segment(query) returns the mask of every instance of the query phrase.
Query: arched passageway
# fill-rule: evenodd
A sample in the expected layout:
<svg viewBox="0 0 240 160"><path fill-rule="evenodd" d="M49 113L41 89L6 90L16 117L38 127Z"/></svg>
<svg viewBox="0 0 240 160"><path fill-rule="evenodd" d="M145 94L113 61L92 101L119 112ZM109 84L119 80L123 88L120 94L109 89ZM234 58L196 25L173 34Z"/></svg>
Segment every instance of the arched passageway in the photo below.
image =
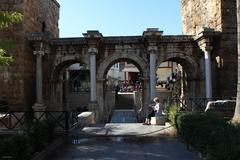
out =
<svg viewBox="0 0 240 160"><path fill-rule="evenodd" d="M50 93L51 91L49 102L49 107L52 108L59 110L65 110L69 111L76 110L85 110L90 102L90 77L89 79L90 72L86 64L79 60L73 59L75 60L68 60L61 62L57 64L52 72L51 81L51 88Z"/></svg>
<svg viewBox="0 0 240 160"><path fill-rule="evenodd" d="M149 84L147 76L148 70L145 68L147 68L147 64L144 59L133 54L122 53L120 54L114 54L110 56L101 63L97 71L97 75L98 87L97 92L98 102L103 102L98 105L103 107L102 108L102 113L108 113L110 116L113 110L114 109L133 109L137 112L142 112L140 113L144 115L146 111L146 104L148 104ZM110 92L104 88L108 88L109 82L108 80L107 82L107 76L108 72L113 65L121 63L122 62L132 64L139 71L138 76L138 78L118 85L124 89L124 85L128 85L132 87L135 86L140 85L142 89L136 90L131 90L135 92L128 93L124 91L120 93L116 97L115 92ZM121 98L125 99L125 102L121 101ZM132 86L131 85L126 83L132 83ZM107 117L104 118L108 118L108 115Z"/></svg>

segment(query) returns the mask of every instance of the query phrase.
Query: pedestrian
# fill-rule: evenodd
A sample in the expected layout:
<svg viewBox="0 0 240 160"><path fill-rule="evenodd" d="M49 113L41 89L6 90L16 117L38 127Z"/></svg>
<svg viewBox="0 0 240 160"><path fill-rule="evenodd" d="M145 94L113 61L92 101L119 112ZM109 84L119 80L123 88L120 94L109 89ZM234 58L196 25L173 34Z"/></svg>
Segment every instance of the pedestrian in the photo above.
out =
<svg viewBox="0 0 240 160"><path fill-rule="evenodd" d="M155 104L154 106L150 106L149 109L149 113L145 120L146 121L142 124L145 125L151 125L151 117L158 116L156 115L161 115L162 113L162 109L160 105L160 99L157 97L156 97L152 100L156 103Z"/></svg>

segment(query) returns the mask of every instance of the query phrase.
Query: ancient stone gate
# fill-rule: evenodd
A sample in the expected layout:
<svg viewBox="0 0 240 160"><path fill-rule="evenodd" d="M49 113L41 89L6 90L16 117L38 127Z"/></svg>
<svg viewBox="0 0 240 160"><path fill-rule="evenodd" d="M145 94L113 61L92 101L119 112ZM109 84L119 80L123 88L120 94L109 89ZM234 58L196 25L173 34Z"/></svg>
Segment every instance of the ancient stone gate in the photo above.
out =
<svg viewBox="0 0 240 160"><path fill-rule="evenodd" d="M173 61L182 65L187 74L187 79L188 97L217 97L235 96L237 88L237 37L236 4L236 0L201 0L197 1L189 0L181 0L182 6L182 26L184 35L174 36L168 36L156 29L150 29L145 31L142 35L136 36L108 37L103 36L97 31L88 31L83 37L77 38L59 38L59 32L58 23L60 6L56 0L23 0L19 1L11 0L0 2L0 11L16 11L21 13L25 16L23 22L0 32L0 38L7 38L11 37L16 45L7 51L10 54L14 57L15 61L9 68L0 72L0 98L3 97L8 101L12 109L20 110L33 108L37 110L50 109L59 104L62 100L64 82L64 69L70 65L78 62L84 64L90 69L91 75L91 94L90 99L92 110L98 110L100 118L105 111L106 105L105 94L105 87L106 73L110 66L116 62L124 60L129 61L137 66L140 71L143 88L142 99L145 107L155 94L155 75L156 67L163 62L168 61Z"/></svg>
<svg viewBox="0 0 240 160"><path fill-rule="evenodd" d="M90 81L91 85L90 96L90 103L89 108L97 112L100 119L106 111L105 87L106 75L110 67L115 63L121 61L129 61L135 65L140 71L143 88L142 92L143 111L146 112L146 108L150 102L155 97L156 75L157 66L166 61L173 61L182 65L187 75L188 97L205 97L205 84L208 84L206 91L208 98L212 97L210 79L205 78L205 73L211 78L211 73L205 72L205 62L210 64L206 70L211 70L211 62L206 61L208 60L204 54L210 54L209 48L211 48L211 40L217 35L214 31L206 29L201 32L198 36L164 36L161 31L155 28L145 30L142 36L103 37L98 31L89 31L81 38L51 38L45 33L34 33L29 38L34 47L32 52L36 55L37 63L36 67L37 73L37 101L35 109L41 108L41 104L45 103L49 108L59 106L56 104L62 101L62 89L64 81L64 69L77 62L85 64L90 69ZM42 84L45 90L42 93Z"/></svg>

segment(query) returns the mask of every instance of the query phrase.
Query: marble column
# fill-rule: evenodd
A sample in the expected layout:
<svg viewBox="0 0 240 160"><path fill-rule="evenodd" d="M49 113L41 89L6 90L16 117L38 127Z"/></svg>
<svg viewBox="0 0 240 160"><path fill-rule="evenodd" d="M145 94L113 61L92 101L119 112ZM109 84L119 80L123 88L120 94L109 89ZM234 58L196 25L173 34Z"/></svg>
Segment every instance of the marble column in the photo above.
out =
<svg viewBox="0 0 240 160"><path fill-rule="evenodd" d="M39 51L34 51L33 53L36 57L36 102L33 107L32 107L34 111L45 111L46 107L43 101L43 91L42 87L43 89L42 80L42 58L44 55L44 51L41 50L41 46ZM41 114L42 113L36 113L36 117L39 118ZM42 47L42 44L41 45Z"/></svg>
<svg viewBox="0 0 240 160"><path fill-rule="evenodd" d="M91 102L96 102L97 98L96 97L96 56L97 52L98 52L96 48L89 48L88 52L90 55L90 81L91 87L90 94L91 94L90 98Z"/></svg>
<svg viewBox="0 0 240 160"><path fill-rule="evenodd" d="M210 50L204 50L205 66L205 86L206 94L206 98L212 98L212 81L211 66L211 55Z"/></svg>
<svg viewBox="0 0 240 160"><path fill-rule="evenodd" d="M148 51L150 55L150 101L153 100L153 99L156 95L156 57L157 47L155 46L150 46L152 47L148 47Z"/></svg>

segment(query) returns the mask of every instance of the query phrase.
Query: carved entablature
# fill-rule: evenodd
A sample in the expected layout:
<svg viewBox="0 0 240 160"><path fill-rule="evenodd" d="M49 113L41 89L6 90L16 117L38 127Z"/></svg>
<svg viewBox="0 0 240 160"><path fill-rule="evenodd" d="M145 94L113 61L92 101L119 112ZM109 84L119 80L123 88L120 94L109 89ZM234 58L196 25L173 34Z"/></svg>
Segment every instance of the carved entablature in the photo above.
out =
<svg viewBox="0 0 240 160"><path fill-rule="evenodd" d="M213 49L213 38L219 35L219 32L214 31L214 29L208 28L203 27L199 32L194 38L194 39L198 44L198 45L203 52L211 52Z"/></svg>
<svg viewBox="0 0 240 160"><path fill-rule="evenodd" d="M41 33L32 33L28 38L28 40L32 43L33 49L33 51L40 51L44 52L44 54L50 53L49 52L50 48L51 36L49 33L45 32L44 33L40 32Z"/></svg>
<svg viewBox="0 0 240 160"><path fill-rule="evenodd" d="M157 44L161 37L162 37L163 31L159 31L159 29L157 28L148 28L147 30L143 32L143 38L146 43L147 46L157 46Z"/></svg>

